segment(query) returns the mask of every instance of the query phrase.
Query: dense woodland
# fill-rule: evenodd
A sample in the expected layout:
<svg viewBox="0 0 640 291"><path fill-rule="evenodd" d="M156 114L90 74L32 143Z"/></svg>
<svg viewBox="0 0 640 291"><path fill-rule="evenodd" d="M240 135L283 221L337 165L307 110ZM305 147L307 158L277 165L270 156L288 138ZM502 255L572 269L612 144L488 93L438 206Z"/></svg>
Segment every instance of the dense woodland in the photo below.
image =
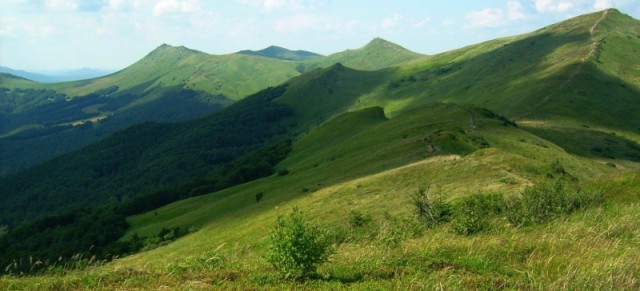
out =
<svg viewBox="0 0 640 291"><path fill-rule="evenodd" d="M222 95L212 96L208 93L176 87L168 88L158 88L142 93L127 91L116 93L118 86L112 86L87 95L71 98L54 90L34 89L12 89L0 88L0 133L7 133L23 126L31 127L0 139L0 155L2 159L0 174L7 175L37 164L104 138L118 131L133 125L151 121L168 122L182 121L204 116L218 111L233 102ZM134 100L155 97L141 106L129 106ZM72 125L72 122L85 119L84 123ZM209 103L202 103L203 99L216 101ZM90 121L93 117L98 120Z"/></svg>
<svg viewBox="0 0 640 291"><path fill-rule="evenodd" d="M187 233L186 229L179 228L163 230L153 237L140 237L136 235L132 240L122 242L117 240L125 234L129 226L125 217L146 212L179 200L219 190L274 174L276 164L287 156L291 149L291 140L280 140L243 155L220 167L214 174L189 182L177 187L171 186L128 199L99 206L69 210L41 218L35 221L29 222L12 229L9 233L0 237L0 264L6 273L31 273L51 268L62 267L69 264L76 264L79 259L109 260L117 256L123 256L176 238ZM36 260L42 263L35 264Z"/></svg>
<svg viewBox="0 0 640 291"><path fill-rule="evenodd" d="M13 228L26 221L33 220L58 210L81 208L129 200L145 193L160 191L171 185L181 185L197 179L204 179L219 172L223 165L287 133L289 126L285 119L294 113L285 106L270 101L284 93L285 86L266 89L239 102L216 114L193 121L174 124L145 123L117 133L104 140L77 151L64 155L20 173L1 178L3 188L0 207L0 225L8 225ZM215 182L220 185L225 182ZM207 186L215 188L220 186Z"/></svg>

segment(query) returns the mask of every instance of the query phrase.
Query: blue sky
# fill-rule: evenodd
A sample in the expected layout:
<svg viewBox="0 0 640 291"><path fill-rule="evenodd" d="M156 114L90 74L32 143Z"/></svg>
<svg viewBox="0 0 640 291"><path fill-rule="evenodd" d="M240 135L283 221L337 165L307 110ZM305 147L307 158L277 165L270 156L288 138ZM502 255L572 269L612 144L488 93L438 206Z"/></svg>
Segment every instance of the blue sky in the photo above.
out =
<svg viewBox="0 0 640 291"><path fill-rule="evenodd" d="M362 46L375 37L381 37L420 53L433 54L500 37L525 33L574 16L613 7L636 18L640 18L640 0L492 0L486 1L396 0L171 0L0 0L0 65L32 71L71 69L84 67L110 69L121 69L133 63L161 44L182 45L212 54L224 54L246 49L261 49L270 45L275 45L327 54Z"/></svg>

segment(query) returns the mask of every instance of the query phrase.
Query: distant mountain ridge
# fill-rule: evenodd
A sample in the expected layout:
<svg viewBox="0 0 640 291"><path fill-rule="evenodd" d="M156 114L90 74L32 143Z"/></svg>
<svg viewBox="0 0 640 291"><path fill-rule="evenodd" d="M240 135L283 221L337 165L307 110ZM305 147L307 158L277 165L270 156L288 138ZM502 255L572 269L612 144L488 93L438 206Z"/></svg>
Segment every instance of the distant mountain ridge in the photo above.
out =
<svg viewBox="0 0 640 291"><path fill-rule="evenodd" d="M303 50L290 50L282 47L276 46L270 46L264 49L256 51L250 50L242 50L236 53L239 54L252 55L284 60L293 61L302 61L315 58L323 57L323 55Z"/></svg>
<svg viewBox="0 0 640 291"><path fill-rule="evenodd" d="M266 87L275 86L307 71L330 66L338 62L355 69L376 70L422 56L405 50L399 51L398 46L388 43L352 51L348 54L340 53L327 56L318 56L301 61L290 61L283 58L311 56L309 53L274 47L259 52L273 57L268 57L246 54L213 55L185 47L162 44L132 65L110 75L94 79L47 84L12 78L0 78L0 86L10 90L0 92L11 101L0 106L0 155L6 156L0 166L0 175L17 171L83 146L129 126L149 121L172 122L196 118L212 113ZM63 111L69 114L64 118L60 118ZM64 110L50 115L53 110Z"/></svg>
<svg viewBox="0 0 640 291"><path fill-rule="evenodd" d="M73 81L97 78L113 73L116 70L106 70L87 68L83 68L71 70L63 70L39 72L32 72L10 68L8 67L0 66L0 73L7 73L25 78L34 81L44 83L49 83Z"/></svg>
<svg viewBox="0 0 640 291"><path fill-rule="evenodd" d="M360 70L378 70L390 67L414 60L426 57L426 55L413 52L401 46L381 38L375 38L362 47L357 49L350 49L340 52L332 54L322 58L316 58L308 60L302 64L306 71L314 68L331 66L336 63L340 63L348 67Z"/></svg>

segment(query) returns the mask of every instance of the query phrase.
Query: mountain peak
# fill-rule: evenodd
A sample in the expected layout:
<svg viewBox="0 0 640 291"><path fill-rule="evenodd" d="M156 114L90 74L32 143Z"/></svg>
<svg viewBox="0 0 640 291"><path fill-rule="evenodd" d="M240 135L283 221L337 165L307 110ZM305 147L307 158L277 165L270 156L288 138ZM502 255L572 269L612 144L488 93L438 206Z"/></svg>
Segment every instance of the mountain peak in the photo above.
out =
<svg viewBox="0 0 640 291"><path fill-rule="evenodd" d="M300 50L293 51L279 46L272 45L264 49L256 51L250 50L243 50L236 53L238 54L251 55L284 60L295 61L300 61L315 58L323 56L322 55L308 51Z"/></svg>
<svg viewBox="0 0 640 291"><path fill-rule="evenodd" d="M406 51L410 51L409 50L403 47L392 42L386 40L379 37L376 37L364 46L364 48L379 48L394 49L398 49Z"/></svg>
<svg viewBox="0 0 640 291"><path fill-rule="evenodd" d="M193 53L199 52L199 51L188 48L182 45L178 46L174 46L164 43L163 44L159 46L151 52L169 51L188 52L195 52Z"/></svg>
<svg viewBox="0 0 640 291"><path fill-rule="evenodd" d="M144 59L153 58L153 59L158 58L167 59L165 58L174 59L182 59L189 56L189 55L201 53L200 51L195 50L188 48L184 46L174 46L164 43L159 46L148 54Z"/></svg>
<svg viewBox="0 0 640 291"><path fill-rule="evenodd" d="M410 54L415 56L419 56L420 54L411 51L399 45L379 37L373 39L363 47L361 49L365 50L380 51L385 51L388 53L397 53Z"/></svg>

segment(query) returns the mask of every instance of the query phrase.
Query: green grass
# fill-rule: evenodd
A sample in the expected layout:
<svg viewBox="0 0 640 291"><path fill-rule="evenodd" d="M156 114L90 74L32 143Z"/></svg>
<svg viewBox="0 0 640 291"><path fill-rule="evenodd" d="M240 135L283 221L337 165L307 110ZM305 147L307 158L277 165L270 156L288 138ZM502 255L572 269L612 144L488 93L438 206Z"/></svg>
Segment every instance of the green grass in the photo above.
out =
<svg viewBox="0 0 640 291"><path fill-rule="evenodd" d="M191 242L183 242L180 247L187 250L165 246L163 252L153 251L140 255L147 258L152 255L165 256L149 263L127 258L106 266L55 276L49 275L23 278L7 277L0 278L0 286L6 289L28 289L36 287L43 289L129 289L183 288L187 286L194 289L241 288L400 289L462 288L571 289L638 289L638 236L640 176L636 173L597 181L607 187L607 203L545 224L522 228L515 228L500 220L493 221L489 230L472 236L457 235L445 226L425 230L420 233L409 233L384 215L371 212L372 208L359 204L369 199L361 196L332 194L333 199L351 199L350 209L358 207L373 217L370 239L350 241L339 246L328 262L319 267L318 276L304 281L283 281L262 257L267 245L266 240L258 240L248 243L233 240L218 229L210 231L206 236L224 236L230 239L222 243L210 241L201 249L193 248L193 242L203 242L205 235L192 234ZM317 218L325 227L349 227L345 209L329 205L339 218L329 222ZM317 213L316 203L325 195L315 195L295 202L308 212ZM258 216L251 219L255 223L266 219L267 230L275 224L275 217ZM244 224L252 231L258 231L254 224ZM398 236L397 243L389 245L390 238ZM381 183L388 181L389 175L377 179ZM618 195L625 197L625 201L616 201ZM248 232L240 230L240 237Z"/></svg>
<svg viewBox="0 0 640 291"><path fill-rule="evenodd" d="M375 38L363 47L356 49L351 49L324 57L311 59L301 63L301 67L306 71L315 68L321 68L330 66L336 63L340 63L348 67L361 70L373 71L399 65L406 62L423 58L426 56L412 52L403 47L380 38Z"/></svg>
<svg viewBox="0 0 640 291"><path fill-rule="evenodd" d="M4 73L0 73L0 86L7 88L13 89L14 88L24 88L24 87L28 88L37 84L38 83L13 75Z"/></svg>

